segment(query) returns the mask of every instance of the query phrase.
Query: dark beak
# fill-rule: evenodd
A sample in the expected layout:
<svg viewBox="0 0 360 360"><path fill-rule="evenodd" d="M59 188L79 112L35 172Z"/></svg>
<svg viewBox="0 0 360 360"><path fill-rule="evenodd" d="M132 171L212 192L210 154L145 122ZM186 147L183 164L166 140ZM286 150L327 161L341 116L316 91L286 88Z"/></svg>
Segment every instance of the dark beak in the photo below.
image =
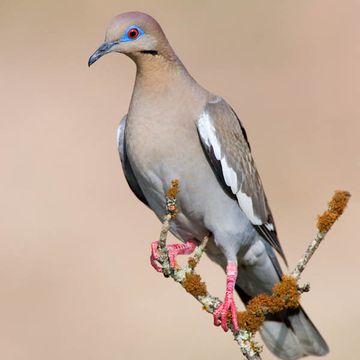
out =
<svg viewBox="0 0 360 360"><path fill-rule="evenodd" d="M103 43L90 57L88 61L88 65L89 67L96 61L101 57L106 54L110 52L112 47L115 45L115 42L110 42L112 43Z"/></svg>

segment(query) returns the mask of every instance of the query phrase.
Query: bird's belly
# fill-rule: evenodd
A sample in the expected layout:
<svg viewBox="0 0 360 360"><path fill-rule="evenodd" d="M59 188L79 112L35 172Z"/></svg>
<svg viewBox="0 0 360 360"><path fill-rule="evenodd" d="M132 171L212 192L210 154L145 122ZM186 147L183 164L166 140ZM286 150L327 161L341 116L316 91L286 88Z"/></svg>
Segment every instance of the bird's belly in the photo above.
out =
<svg viewBox="0 0 360 360"><path fill-rule="evenodd" d="M215 176L208 164L198 139L195 127L193 135L178 134L174 137L169 132L167 137L155 136L156 142L141 141L133 135L131 146L126 147L129 160L137 180L151 208L160 220L165 215L166 209L165 194L172 180L178 179L180 183L180 191L177 197L177 203L179 211L176 220L172 221L172 232L179 238L186 241L194 238L201 239L207 232L203 219L203 210L202 205L204 194L203 184ZM189 141L189 136L193 137L186 148L182 144L185 135Z"/></svg>

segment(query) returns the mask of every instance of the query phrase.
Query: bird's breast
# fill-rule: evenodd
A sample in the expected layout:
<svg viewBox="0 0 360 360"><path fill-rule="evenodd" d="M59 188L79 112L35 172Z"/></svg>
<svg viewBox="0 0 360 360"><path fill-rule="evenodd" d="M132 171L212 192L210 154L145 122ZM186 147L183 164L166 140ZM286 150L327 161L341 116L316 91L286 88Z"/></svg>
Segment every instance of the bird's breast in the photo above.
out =
<svg viewBox="0 0 360 360"><path fill-rule="evenodd" d="M174 232L179 232L181 238L189 238L190 234L195 232L199 237L207 231L203 226L203 208L202 200L204 196L204 183L208 182L210 177L214 177L201 147L197 132L196 121L193 114L170 109L163 111L156 109L150 113L146 111L140 115L129 114L125 134L127 154L132 168L140 186L151 207L160 219L165 214L165 193L172 181L177 178L180 182L180 192L178 196L178 204L180 211L179 217L174 224Z"/></svg>
<svg viewBox="0 0 360 360"><path fill-rule="evenodd" d="M192 109L186 106L181 102L182 105L176 102L172 106L162 100L163 101L148 101L144 103L140 102L131 108L128 117L127 126L125 132L126 143L130 161L136 163L141 168L146 167L145 171L160 171L165 167L175 167L179 162L196 160L194 157L199 149L201 148L197 133L196 122L201 110Z"/></svg>

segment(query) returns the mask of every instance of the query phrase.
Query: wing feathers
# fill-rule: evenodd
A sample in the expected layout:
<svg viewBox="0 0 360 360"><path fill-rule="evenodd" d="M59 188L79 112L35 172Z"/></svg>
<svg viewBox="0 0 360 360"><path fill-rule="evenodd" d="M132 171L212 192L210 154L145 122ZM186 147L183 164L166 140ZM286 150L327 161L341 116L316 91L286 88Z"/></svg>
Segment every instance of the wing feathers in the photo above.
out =
<svg viewBox="0 0 360 360"><path fill-rule="evenodd" d="M251 197L244 193L239 190L236 194L239 204L241 208L247 216L253 225L260 225L262 224L262 220L255 214L252 199Z"/></svg>
<svg viewBox="0 0 360 360"><path fill-rule="evenodd" d="M197 124L198 132L203 148L214 171L220 183L231 197L237 199L239 205L250 221L264 238L284 257L280 244L278 240L275 227L262 185L260 178L250 151L250 146L244 129L239 119L234 112L226 102L220 98L216 98L216 101L209 101L199 119Z"/></svg>
<svg viewBox="0 0 360 360"><path fill-rule="evenodd" d="M220 161L223 174L226 185L230 187L233 193L234 194L238 194L236 192L238 188L238 184L237 175L235 172L228 164L225 156L223 157L222 157Z"/></svg>
<svg viewBox="0 0 360 360"><path fill-rule="evenodd" d="M125 115L121 121L118 127L117 134L117 140L118 150L124 174L129 186L137 198L141 201L146 205L149 206L144 194L139 185L136 178L134 173L131 167L131 165L127 156L126 150L125 131L127 115Z"/></svg>

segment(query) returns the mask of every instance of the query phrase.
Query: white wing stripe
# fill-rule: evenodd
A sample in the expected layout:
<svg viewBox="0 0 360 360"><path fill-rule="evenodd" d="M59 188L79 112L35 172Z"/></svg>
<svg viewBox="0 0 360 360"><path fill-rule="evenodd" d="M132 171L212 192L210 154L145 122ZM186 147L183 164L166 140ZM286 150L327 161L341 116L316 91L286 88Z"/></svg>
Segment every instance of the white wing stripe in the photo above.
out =
<svg viewBox="0 0 360 360"><path fill-rule="evenodd" d="M237 176L234 170L229 166L225 157L225 155L221 160L221 164L224 178L225 182L231 189L235 195L238 189L238 183Z"/></svg>
<svg viewBox="0 0 360 360"><path fill-rule="evenodd" d="M216 137L215 130L215 129L212 125L209 116L208 112L204 112L200 118L199 121L198 126L201 137L205 140L206 145L211 146L213 149L216 158L219 160L221 159L221 152L220 145Z"/></svg>
<svg viewBox="0 0 360 360"><path fill-rule="evenodd" d="M236 194L239 204L241 208L247 216L253 225L262 225L262 223L261 219L254 214L254 211L252 199L244 193L242 193L240 189Z"/></svg>
<svg viewBox="0 0 360 360"><path fill-rule="evenodd" d="M240 190L238 190L238 180L236 172L229 165L227 161L225 156L221 156L221 146L216 136L216 131L212 124L208 113L204 111L199 120L198 125L199 132L201 137L207 146L212 147L216 159L220 161L223 175L226 185L230 187L233 194L235 194L238 200L240 207L244 212L253 225L261 225L262 223L261 219L255 215L254 210L252 199Z"/></svg>
<svg viewBox="0 0 360 360"><path fill-rule="evenodd" d="M216 159L220 161L225 182L231 189L234 194L238 191L238 182L236 173L228 164L225 156L221 157L221 148L220 144L217 139L216 134L216 129L212 126L211 121L207 112L204 112L199 120L198 126L200 134L207 146L212 147Z"/></svg>

